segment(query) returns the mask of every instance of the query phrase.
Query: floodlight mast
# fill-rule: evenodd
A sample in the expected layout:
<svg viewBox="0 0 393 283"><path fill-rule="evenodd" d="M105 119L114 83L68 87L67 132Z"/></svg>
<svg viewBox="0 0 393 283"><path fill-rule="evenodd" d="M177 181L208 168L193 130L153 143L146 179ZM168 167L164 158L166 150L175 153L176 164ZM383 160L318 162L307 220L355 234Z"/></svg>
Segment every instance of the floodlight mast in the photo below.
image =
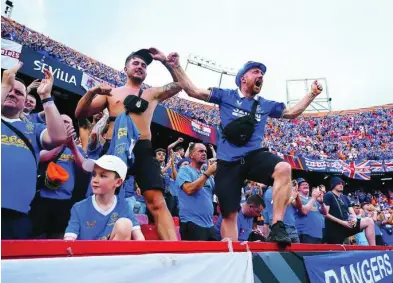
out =
<svg viewBox="0 0 393 283"><path fill-rule="evenodd" d="M304 93L306 93L310 90L310 86L312 82L316 80L320 82L324 86L324 90L321 94L317 96L305 111L306 112L328 112L332 111L331 100L332 100L329 95L327 80L326 78L307 78L303 79L298 79L286 80L287 107L292 107L301 100L294 97L295 94L291 92L290 87L291 84L304 84Z"/></svg>
<svg viewBox="0 0 393 283"><path fill-rule="evenodd" d="M216 63L216 61L204 58L204 57L198 55L190 54L189 55L187 59L187 62L185 70L186 72L189 64L190 64L201 67L208 70L215 72L220 74L220 78L219 80L218 87L221 87L221 84L223 75L236 76L236 70L233 68L228 68Z"/></svg>

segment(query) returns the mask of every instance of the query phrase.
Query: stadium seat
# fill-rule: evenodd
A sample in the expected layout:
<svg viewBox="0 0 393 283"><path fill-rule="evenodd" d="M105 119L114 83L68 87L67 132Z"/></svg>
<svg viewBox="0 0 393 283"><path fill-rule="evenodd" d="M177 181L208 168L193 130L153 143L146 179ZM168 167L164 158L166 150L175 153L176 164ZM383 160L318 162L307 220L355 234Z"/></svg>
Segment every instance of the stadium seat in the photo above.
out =
<svg viewBox="0 0 393 283"><path fill-rule="evenodd" d="M146 224L142 224L141 227L142 232L145 237L146 240L160 240L159 237L157 230L155 226L156 225ZM179 228L178 226L174 228L176 228L176 232L178 240L181 240L180 231L179 233Z"/></svg>
<svg viewBox="0 0 393 283"><path fill-rule="evenodd" d="M176 227L179 227L180 226L180 222L179 217L173 217L174 222Z"/></svg>

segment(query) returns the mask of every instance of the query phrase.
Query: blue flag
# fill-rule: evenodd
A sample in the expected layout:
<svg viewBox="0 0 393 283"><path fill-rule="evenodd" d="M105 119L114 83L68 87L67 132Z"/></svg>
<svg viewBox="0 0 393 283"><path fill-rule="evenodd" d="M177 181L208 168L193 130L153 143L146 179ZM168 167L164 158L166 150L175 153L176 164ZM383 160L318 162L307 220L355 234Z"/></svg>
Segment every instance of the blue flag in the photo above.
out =
<svg viewBox="0 0 393 283"><path fill-rule="evenodd" d="M311 283L319 283L323 282L330 283L370 283L374 282L383 283L393 283L393 251L351 251L349 252L343 252L320 255L312 256L305 256L304 259L307 272Z"/></svg>

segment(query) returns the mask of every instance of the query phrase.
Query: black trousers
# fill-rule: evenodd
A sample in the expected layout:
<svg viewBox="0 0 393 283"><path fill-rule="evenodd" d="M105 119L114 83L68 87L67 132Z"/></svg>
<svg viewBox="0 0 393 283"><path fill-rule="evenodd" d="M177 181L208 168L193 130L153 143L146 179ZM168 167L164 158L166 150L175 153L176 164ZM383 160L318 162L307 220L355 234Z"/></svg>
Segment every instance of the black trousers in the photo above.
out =
<svg viewBox="0 0 393 283"><path fill-rule="evenodd" d="M187 241L217 241L217 237L213 226L209 228L207 228L201 227L192 222L181 222L180 225L180 231L181 239Z"/></svg>

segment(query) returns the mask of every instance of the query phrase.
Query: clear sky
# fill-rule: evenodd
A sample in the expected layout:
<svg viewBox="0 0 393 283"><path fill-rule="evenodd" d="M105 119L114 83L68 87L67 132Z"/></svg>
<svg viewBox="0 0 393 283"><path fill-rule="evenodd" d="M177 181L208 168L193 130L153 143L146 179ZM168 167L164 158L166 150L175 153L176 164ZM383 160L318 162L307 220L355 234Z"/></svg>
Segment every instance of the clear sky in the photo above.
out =
<svg viewBox="0 0 393 283"><path fill-rule="evenodd" d="M175 50L180 54L182 65L185 66L187 56L192 53L211 59L228 67L238 68L248 60L264 62L268 68L261 96L279 101L286 101L286 80L322 77L327 79L329 94L332 99L333 110L349 109L393 103L392 67L393 63L393 0L368 1L364 0L284 0L280 1L264 0L249 1L245 0L119 0L113 1L91 0L14 0L15 7L12 16L14 20L67 45L120 71L128 54L140 48L156 47L167 53ZM217 74L195 67L189 67L187 71L193 81L201 87L217 86L219 78ZM162 85L170 81L170 76L159 63L153 63L149 68L146 82L154 86ZM223 80L222 87L235 88L234 78L228 77ZM303 96L303 88L295 85L290 91L292 96Z"/></svg>

